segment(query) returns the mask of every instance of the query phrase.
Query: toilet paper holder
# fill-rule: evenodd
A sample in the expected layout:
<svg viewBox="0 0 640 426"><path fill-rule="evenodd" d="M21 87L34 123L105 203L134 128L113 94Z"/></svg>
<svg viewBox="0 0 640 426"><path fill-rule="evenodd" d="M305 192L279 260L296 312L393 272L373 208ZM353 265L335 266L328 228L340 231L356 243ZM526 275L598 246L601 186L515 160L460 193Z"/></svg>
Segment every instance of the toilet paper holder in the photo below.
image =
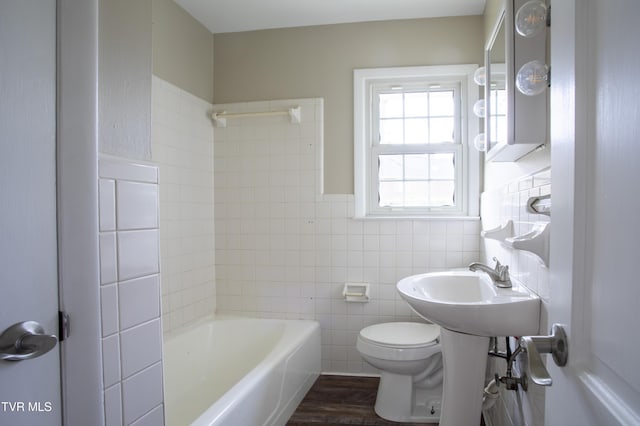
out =
<svg viewBox="0 0 640 426"><path fill-rule="evenodd" d="M369 296L370 287L369 283L345 283L342 294L347 302L368 302L370 297Z"/></svg>

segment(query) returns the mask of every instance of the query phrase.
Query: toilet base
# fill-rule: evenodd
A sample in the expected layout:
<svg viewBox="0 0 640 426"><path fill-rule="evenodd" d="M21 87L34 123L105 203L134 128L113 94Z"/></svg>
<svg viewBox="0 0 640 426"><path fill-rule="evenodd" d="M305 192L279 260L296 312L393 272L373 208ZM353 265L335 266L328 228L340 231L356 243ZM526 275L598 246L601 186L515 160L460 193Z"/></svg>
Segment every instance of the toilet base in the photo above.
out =
<svg viewBox="0 0 640 426"><path fill-rule="evenodd" d="M440 406L442 395L442 385L431 388L421 387L413 383L413 375L401 375L382 371L375 405L374 409L377 415L387 420L398 422L420 423L439 422L440 418Z"/></svg>

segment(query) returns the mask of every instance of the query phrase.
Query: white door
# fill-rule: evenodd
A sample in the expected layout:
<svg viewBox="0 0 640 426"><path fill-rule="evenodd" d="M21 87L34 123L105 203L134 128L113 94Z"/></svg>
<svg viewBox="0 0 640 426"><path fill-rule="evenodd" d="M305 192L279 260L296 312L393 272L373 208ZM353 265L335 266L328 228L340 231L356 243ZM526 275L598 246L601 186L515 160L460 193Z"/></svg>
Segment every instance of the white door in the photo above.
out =
<svg viewBox="0 0 640 426"><path fill-rule="evenodd" d="M26 321L36 321L42 325L46 334L57 334L58 290L57 281L56 195L56 0L0 0L0 333L14 323ZM60 364L59 345L55 345L52 350L36 358L19 361L0 361L0 425L60 425L62 410L60 398Z"/></svg>
<svg viewBox="0 0 640 426"><path fill-rule="evenodd" d="M569 359L566 368L557 368L549 356L546 362L554 384L546 391L546 425L640 425L640 105L640 57L638 45L640 38L640 2L633 0L564 0L553 2L551 35L552 47L551 125L553 186L553 227L551 247L551 296L549 323L562 323L568 325Z"/></svg>

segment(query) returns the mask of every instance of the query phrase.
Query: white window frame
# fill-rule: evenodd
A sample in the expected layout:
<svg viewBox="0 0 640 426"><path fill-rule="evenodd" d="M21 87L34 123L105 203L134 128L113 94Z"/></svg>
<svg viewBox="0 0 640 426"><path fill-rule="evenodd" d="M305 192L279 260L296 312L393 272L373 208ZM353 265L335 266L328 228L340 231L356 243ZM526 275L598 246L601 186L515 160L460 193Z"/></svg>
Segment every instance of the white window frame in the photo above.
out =
<svg viewBox="0 0 640 426"><path fill-rule="evenodd" d="M478 151L470 146L470 141L479 133L479 121L473 113L473 105L477 101L479 89L473 81L473 75L478 65L449 65L445 66L434 66L358 69L354 70L354 154L355 218L477 218L479 214L480 156ZM396 208L378 206L377 156L387 148L379 144L374 147L373 138L377 124L373 122L374 97L379 91L378 86L392 84L405 85L420 82L424 84L435 83L439 81L459 84L461 101L460 106L460 117L459 142L445 148L442 144L434 144L428 149L433 152L443 149L447 152L454 152L461 167L456 166L456 188L457 206L440 208ZM414 153L416 147L409 144L401 147L395 146L394 152Z"/></svg>

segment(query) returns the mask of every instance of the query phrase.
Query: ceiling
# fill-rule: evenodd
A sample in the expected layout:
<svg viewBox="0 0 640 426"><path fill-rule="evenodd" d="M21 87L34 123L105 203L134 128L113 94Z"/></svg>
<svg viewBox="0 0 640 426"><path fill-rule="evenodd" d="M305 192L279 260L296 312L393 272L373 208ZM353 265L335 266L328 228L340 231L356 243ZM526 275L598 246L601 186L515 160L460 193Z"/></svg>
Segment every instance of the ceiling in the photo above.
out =
<svg viewBox="0 0 640 426"><path fill-rule="evenodd" d="M451 16L478 15L483 13L486 0L175 0L180 6L214 33L238 32L265 29L358 22Z"/></svg>

